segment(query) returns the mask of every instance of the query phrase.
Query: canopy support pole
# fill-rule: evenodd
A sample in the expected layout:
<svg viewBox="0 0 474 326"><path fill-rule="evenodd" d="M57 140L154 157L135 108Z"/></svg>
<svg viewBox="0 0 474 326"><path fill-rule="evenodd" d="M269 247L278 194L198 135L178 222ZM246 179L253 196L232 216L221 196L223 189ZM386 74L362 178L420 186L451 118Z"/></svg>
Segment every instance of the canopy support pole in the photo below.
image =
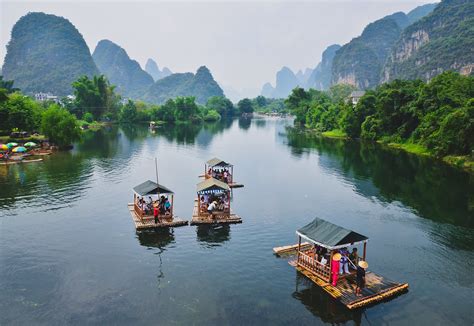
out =
<svg viewBox="0 0 474 326"><path fill-rule="evenodd" d="M175 195L171 194L171 215L173 218L174 214L174 196Z"/></svg>
<svg viewBox="0 0 474 326"><path fill-rule="evenodd" d="M301 245L301 236L298 236L298 244L297 259L297 263L298 265L300 255Z"/></svg>
<svg viewBox="0 0 474 326"><path fill-rule="evenodd" d="M366 258L366 248L367 242L364 242L363 251L363 259L365 262Z"/></svg>

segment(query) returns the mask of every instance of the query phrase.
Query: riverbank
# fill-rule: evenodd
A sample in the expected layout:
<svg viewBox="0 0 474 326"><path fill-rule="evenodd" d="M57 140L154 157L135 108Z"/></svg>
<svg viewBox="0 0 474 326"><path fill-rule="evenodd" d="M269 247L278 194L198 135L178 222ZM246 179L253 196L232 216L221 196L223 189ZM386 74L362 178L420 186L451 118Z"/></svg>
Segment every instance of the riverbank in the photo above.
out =
<svg viewBox="0 0 474 326"><path fill-rule="evenodd" d="M474 174L474 158L468 155L460 156L450 155L442 157L437 157L427 148L421 145L412 143L399 143L391 142L375 141L379 144L383 146L391 149L402 150L409 153L424 156L443 161L445 163L451 166L462 169L469 173ZM328 138L345 139L349 139L346 133L341 130L334 130L323 132L319 132L315 130L310 130L310 132L319 134L324 137Z"/></svg>

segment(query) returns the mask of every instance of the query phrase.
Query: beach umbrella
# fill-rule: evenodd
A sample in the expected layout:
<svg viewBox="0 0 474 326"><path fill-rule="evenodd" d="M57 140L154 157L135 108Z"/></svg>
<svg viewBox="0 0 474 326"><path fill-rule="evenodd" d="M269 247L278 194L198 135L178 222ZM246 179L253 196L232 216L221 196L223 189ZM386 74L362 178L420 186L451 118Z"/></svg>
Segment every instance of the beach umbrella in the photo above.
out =
<svg viewBox="0 0 474 326"><path fill-rule="evenodd" d="M28 142L23 145L26 147L33 147L37 146L37 144L33 142Z"/></svg>
<svg viewBox="0 0 474 326"><path fill-rule="evenodd" d="M16 147L11 151L15 153L20 152L25 152L28 150L24 147L21 146L17 147Z"/></svg>
<svg viewBox="0 0 474 326"><path fill-rule="evenodd" d="M7 142L7 146L10 148L18 146L18 143L12 142L8 143Z"/></svg>
<svg viewBox="0 0 474 326"><path fill-rule="evenodd" d="M0 150L7 150L10 148L8 146L4 144L0 144Z"/></svg>

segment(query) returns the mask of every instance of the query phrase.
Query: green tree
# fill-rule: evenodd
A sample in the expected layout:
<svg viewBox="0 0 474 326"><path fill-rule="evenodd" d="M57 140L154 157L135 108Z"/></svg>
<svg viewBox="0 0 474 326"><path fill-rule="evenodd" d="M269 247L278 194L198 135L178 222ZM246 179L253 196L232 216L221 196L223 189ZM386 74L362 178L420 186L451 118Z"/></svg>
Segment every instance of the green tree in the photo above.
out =
<svg viewBox="0 0 474 326"><path fill-rule="evenodd" d="M123 123L129 123L134 122L138 120L138 112L135 104L133 101L129 100L126 105L123 106L120 111L119 116L119 121Z"/></svg>
<svg viewBox="0 0 474 326"><path fill-rule="evenodd" d="M41 106L31 98L23 95L20 93L15 93L8 95L8 99L1 104L1 109L0 117L2 117L0 124L0 129L5 130L11 130L15 128L26 131L33 131L39 127L39 124L41 112Z"/></svg>
<svg viewBox="0 0 474 326"><path fill-rule="evenodd" d="M252 113L254 110L251 100L247 98L243 98L245 99L240 100L237 105L240 114L248 113Z"/></svg>
<svg viewBox="0 0 474 326"><path fill-rule="evenodd" d="M220 96L211 96L213 97L209 98L206 104L206 107L211 110L215 110L221 116L230 116L234 115L235 111L233 103L228 99L224 97Z"/></svg>
<svg viewBox="0 0 474 326"><path fill-rule="evenodd" d="M50 141L62 148L67 146L80 139L81 133L77 120L74 116L65 109L57 105L51 105L47 110L42 113L41 126L42 133L48 137Z"/></svg>
<svg viewBox="0 0 474 326"><path fill-rule="evenodd" d="M90 112L94 117L94 119L98 120L106 113L113 115L117 115L119 98L114 91L115 86L112 86L104 75L94 76L91 80L86 76L81 77L71 85L73 85L75 98L74 113L76 116L81 117L86 112Z"/></svg>

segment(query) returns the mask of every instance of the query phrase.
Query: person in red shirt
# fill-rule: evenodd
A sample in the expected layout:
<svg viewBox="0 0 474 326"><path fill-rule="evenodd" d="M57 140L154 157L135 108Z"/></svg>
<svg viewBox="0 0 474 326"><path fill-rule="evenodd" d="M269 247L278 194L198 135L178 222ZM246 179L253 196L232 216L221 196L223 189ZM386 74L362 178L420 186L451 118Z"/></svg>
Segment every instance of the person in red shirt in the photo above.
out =
<svg viewBox="0 0 474 326"><path fill-rule="evenodd" d="M339 273L341 254L339 253L335 253L332 257L331 267L332 281L332 285L335 287L337 284L338 279L339 275Z"/></svg>
<svg viewBox="0 0 474 326"><path fill-rule="evenodd" d="M158 205L155 204L153 207L154 221L156 225L159 221L159 217L158 219L159 212Z"/></svg>

